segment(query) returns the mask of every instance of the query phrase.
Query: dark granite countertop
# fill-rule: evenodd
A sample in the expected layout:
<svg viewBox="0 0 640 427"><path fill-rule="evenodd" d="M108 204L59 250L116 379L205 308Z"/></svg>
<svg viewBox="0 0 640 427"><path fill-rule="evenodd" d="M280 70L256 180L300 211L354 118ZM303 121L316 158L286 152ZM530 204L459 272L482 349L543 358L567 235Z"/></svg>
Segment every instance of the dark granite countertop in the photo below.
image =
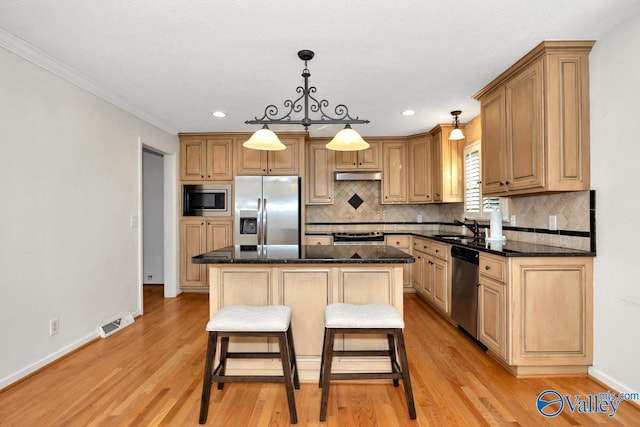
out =
<svg viewBox="0 0 640 427"><path fill-rule="evenodd" d="M260 250L256 247L244 247L237 245L223 248L192 257L193 263L198 264L330 264L382 264L413 263L416 258L404 252L391 246L383 245L340 245L336 246L328 245L267 245Z"/></svg>
<svg viewBox="0 0 640 427"><path fill-rule="evenodd" d="M415 237L427 238L446 243L470 248L502 256L511 257L595 257L595 252L525 242L509 240L502 243L479 241L475 241L471 238L465 239L456 239L441 237L444 236L454 236L454 233L449 233L442 231L416 232L415 231L385 231L383 235L411 235ZM309 235L332 235L332 232L318 232L306 233Z"/></svg>
<svg viewBox="0 0 640 427"><path fill-rule="evenodd" d="M595 257L593 252L567 248L524 242L508 240L504 242L497 242L475 241L471 238L461 239L442 237L443 235L452 236L452 234L448 234L441 232L417 233L407 233L417 237L421 237L428 238L454 245L461 246L482 251L508 257Z"/></svg>

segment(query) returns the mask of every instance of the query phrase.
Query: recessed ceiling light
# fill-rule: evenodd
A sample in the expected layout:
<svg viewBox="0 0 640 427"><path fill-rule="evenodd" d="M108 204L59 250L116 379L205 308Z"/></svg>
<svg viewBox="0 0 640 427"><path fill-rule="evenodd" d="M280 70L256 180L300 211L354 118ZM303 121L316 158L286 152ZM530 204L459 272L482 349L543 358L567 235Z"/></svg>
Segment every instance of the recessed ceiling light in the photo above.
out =
<svg viewBox="0 0 640 427"><path fill-rule="evenodd" d="M221 111L216 111L211 114L215 117L222 118L227 116L227 114Z"/></svg>
<svg viewBox="0 0 640 427"><path fill-rule="evenodd" d="M405 116L411 116L415 114L415 111L413 110L408 109L401 112L402 115Z"/></svg>

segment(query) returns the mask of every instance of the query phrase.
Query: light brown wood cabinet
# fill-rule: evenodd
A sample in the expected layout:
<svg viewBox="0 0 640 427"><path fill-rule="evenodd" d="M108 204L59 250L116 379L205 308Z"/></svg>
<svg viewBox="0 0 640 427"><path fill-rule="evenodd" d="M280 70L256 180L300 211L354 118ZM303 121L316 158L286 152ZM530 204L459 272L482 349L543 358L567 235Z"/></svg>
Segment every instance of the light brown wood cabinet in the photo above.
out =
<svg viewBox="0 0 640 427"><path fill-rule="evenodd" d="M409 137L408 148L409 157L408 162L409 187L408 185L408 203L429 203L433 202L432 171L432 139L430 135L424 134Z"/></svg>
<svg viewBox="0 0 640 427"><path fill-rule="evenodd" d="M449 135L453 129L453 125L441 125L436 126L431 132L432 156L432 182L433 202L443 203L460 202L464 201L464 190L463 181L464 177L463 154L465 143L465 139L459 140L449 140Z"/></svg>
<svg viewBox="0 0 640 427"><path fill-rule="evenodd" d="M356 151L335 151L335 171L362 169L363 170L381 170L381 143L367 139L367 141L370 145L370 147L364 150Z"/></svg>
<svg viewBox="0 0 640 427"><path fill-rule="evenodd" d="M590 186L589 85L588 56L594 41L545 41L540 44L474 96L481 102L482 138L482 186L484 195L514 195L545 192L588 190Z"/></svg>
<svg viewBox="0 0 640 427"><path fill-rule="evenodd" d="M273 151L257 150L245 148L242 144L251 136L249 135L235 138L236 156L236 175L299 175L304 156L304 133L298 136L292 135L288 136L279 134L279 139L288 148L280 151Z"/></svg>
<svg viewBox="0 0 640 427"><path fill-rule="evenodd" d="M233 177L233 139L230 137L206 135L194 135L184 134L180 136L180 174L181 180L190 181L231 181Z"/></svg>
<svg viewBox="0 0 640 427"><path fill-rule="evenodd" d="M306 163L307 169L307 193L306 204L311 205L334 204L334 182L333 177L334 151L326 148L326 144L330 139L317 141L306 143L307 159Z"/></svg>
<svg viewBox="0 0 640 427"><path fill-rule="evenodd" d="M231 245L233 238L233 219L214 219L195 218L180 220L180 285L183 290L196 290L206 291L208 288L207 264L194 264L191 260L192 257L200 254Z"/></svg>
<svg viewBox="0 0 640 427"><path fill-rule="evenodd" d="M413 286L421 297L447 317L450 317L451 285L451 278L449 270L450 250L450 245L444 243L431 240L414 237L413 250L417 265L414 268L412 279Z"/></svg>
<svg viewBox="0 0 640 427"><path fill-rule="evenodd" d="M396 248L406 253L411 254L411 235L385 235L385 244ZM405 292L413 292L414 290L412 283L412 266L416 263L408 263L403 265L403 286Z"/></svg>
<svg viewBox="0 0 640 427"><path fill-rule="evenodd" d="M427 133L409 136L408 141L409 159L408 178L409 182L407 202L412 203L439 203L462 202L464 198L464 164L463 152L467 140L458 140L452 141L448 139L453 127L452 125L440 124Z"/></svg>
<svg viewBox="0 0 640 427"><path fill-rule="evenodd" d="M407 146L406 141L397 140L399 141L386 141L382 142L382 153L383 157L382 176L381 199L381 204L398 204L407 203L407 155L406 150Z"/></svg>
<svg viewBox="0 0 640 427"><path fill-rule="evenodd" d="M490 352L516 375L557 374L571 374L586 373L588 368L592 364L593 330L592 258L580 257L521 257L507 258L480 253L479 325L479 340L487 346Z"/></svg>

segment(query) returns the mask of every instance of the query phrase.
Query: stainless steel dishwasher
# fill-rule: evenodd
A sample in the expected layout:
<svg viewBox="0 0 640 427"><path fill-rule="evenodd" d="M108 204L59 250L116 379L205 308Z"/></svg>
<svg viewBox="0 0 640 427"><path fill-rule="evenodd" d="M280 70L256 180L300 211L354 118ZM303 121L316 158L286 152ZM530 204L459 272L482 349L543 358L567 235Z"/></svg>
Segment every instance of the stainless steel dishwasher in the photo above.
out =
<svg viewBox="0 0 640 427"><path fill-rule="evenodd" d="M478 334L478 316L477 312L478 308L479 261L479 251L454 245L451 250L452 262L452 286L451 317L458 325L477 340Z"/></svg>

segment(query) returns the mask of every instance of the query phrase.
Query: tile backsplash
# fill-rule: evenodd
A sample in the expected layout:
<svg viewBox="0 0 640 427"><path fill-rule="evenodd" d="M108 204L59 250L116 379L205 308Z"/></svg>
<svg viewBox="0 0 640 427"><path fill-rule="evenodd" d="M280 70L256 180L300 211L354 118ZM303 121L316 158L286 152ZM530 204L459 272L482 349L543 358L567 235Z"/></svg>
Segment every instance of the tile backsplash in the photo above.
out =
<svg viewBox="0 0 640 427"><path fill-rule="evenodd" d="M306 207L306 223L365 223L372 222L384 224L334 227L330 226L307 226L308 231L366 230L384 231L423 230L440 229L448 231L459 231L459 227L439 225L398 224L402 223L416 223L420 214L424 223L451 223L455 219L462 219L464 215L462 203L415 205L380 205L380 181L335 181L334 186L334 205L311 205ZM590 191L515 197L509 198L509 215L516 215L516 227L544 230L548 229L550 215L556 215L558 230L590 232ZM536 232L505 230L506 239L585 250L590 250L590 239L586 237L567 236ZM349 202L355 194L363 201L356 210Z"/></svg>

